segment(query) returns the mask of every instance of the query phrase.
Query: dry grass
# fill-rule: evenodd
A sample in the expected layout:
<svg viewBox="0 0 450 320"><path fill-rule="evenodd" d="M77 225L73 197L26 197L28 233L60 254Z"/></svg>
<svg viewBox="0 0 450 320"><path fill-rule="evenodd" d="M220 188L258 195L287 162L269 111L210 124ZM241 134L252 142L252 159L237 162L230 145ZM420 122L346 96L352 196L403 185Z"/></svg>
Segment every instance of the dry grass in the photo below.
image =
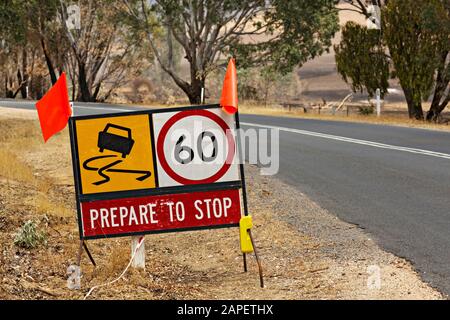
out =
<svg viewBox="0 0 450 320"><path fill-rule="evenodd" d="M23 120L11 120L7 121L0 121L0 175L8 180L13 180L34 185L36 184L36 180L31 169L18 155L24 150L32 148L36 145L36 125L35 121Z"/></svg>
<svg viewBox="0 0 450 320"><path fill-rule="evenodd" d="M341 114L331 115L329 110L326 114L316 114L317 111L306 113L302 110L290 110L275 106L267 106L267 107L255 105L240 105L239 108L240 113L247 114L279 116L321 120L340 121L366 123L385 125L389 125L409 127L436 130L450 131L450 126L443 124L437 124L424 121L420 121L408 118L407 113L404 106L393 105L391 108L396 111L400 111L400 114L393 115L389 113L385 114L382 113L379 118L375 114L371 115L363 115L352 113L348 116Z"/></svg>
<svg viewBox="0 0 450 320"><path fill-rule="evenodd" d="M6 178L8 180L12 180L20 182L34 185L36 182L35 178L31 169L13 153L9 151L4 149L0 149L0 177Z"/></svg>
<svg viewBox="0 0 450 320"><path fill-rule="evenodd" d="M57 204L51 201L45 193L40 193L34 197L35 202L34 205L38 214L50 216L62 217L64 218L73 217L73 211L64 206L60 204Z"/></svg>
<svg viewBox="0 0 450 320"><path fill-rule="evenodd" d="M9 182L18 182L27 186L30 190L30 194L32 190L37 193L32 199L32 203L36 213L40 215L52 215L60 217L68 217L73 216L73 212L69 209L58 202L53 201L49 199L52 183L48 178L39 176L38 178L32 167L26 160L25 152L32 152L42 145L38 121L28 120L13 120L3 121L0 121L0 144L3 148L0 148L0 177L4 178Z"/></svg>
<svg viewBox="0 0 450 320"><path fill-rule="evenodd" d="M0 143L14 142L13 148L17 149L25 147L35 146L38 141L42 141L41 137L39 124L37 121L29 120L9 119L11 120L0 120Z"/></svg>
<svg viewBox="0 0 450 320"><path fill-rule="evenodd" d="M285 213L294 214L297 219L310 219L305 210L305 205L311 202L302 195L284 185L278 185L276 180L269 180L258 176L256 168L248 169L247 181L249 202L255 215L254 225L257 244L262 259L267 288L259 289L256 264L253 258L249 258L249 273L242 273L242 257L239 251L238 229L231 229L150 235L146 237L146 271L129 270L121 280L110 286L96 289L88 299L307 299L358 298L367 295L365 280L366 262L353 262L353 254L362 247L352 246L352 257L343 257L344 265L333 256L328 256L323 253L335 247L334 243L301 232L281 218ZM7 163L12 156L18 170L30 173L38 183L28 184L11 178L10 182L0 178L0 242L2 249L0 256L0 299L82 299L90 287L116 279L130 259L130 238L124 238L90 241L88 245L97 263L96 269L89 262L86 253L82 257L82 290L67 290L67 267L75 263L79 244L74 202L72 174L67 135L63 133L44 146L35 122L0 121L0 136L9 136L0 140L1 149L9 152L3 162ZM393 286L382 296L389 298L406 298L405 289L415 292L415 297L437 299L441 296L421 283L416 274L409 268L396 270L396 274L405 276L401 283L395 276L385 280ZM13 235L23 223L31 219L39 221L42 228L48 235L48 244L31 250L16 247L13 243ZM324 227L335 230L333 223L315 219L319 223L324 223ZM301 203L293 203L293 209L282 206L301 198ZM379 262L387 263L398 258L390 258ZM312 207L311 212L316 217L318 209ZM370 256L381 256L385 254L376 249L378 253ZM6 176L4 168L0 172L0 176ZM26 135L30 145L19 133ZM346 266L353 263L352 269Z"/></svg>

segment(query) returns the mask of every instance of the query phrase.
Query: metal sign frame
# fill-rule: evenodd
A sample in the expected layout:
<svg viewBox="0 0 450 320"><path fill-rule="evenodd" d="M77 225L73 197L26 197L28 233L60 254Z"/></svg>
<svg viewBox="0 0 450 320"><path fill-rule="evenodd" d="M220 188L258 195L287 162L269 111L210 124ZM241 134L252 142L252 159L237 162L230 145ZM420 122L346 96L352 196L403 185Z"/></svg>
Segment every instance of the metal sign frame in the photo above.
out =
<svg viewBox="0 0 450 320"><path fill-rule="evenodd" d="M222 108L217 104L206 105L143 110L105 114L101 114L71 117L69 120L69 127L72 159L72 163L76 195L76 204L79 230L80 240L99 239L161 233L178 232L209 229L214 229L234 227L239 227L239 223L205 226L200 226L160 230L153 230L137 232L89 236L84 236L82 225L82 221L81 203L93 201L132 198L150 196L196 192L213 191L240 190L240 197L242 202L241 211L246 217L248 214L248 209L245 182L244 165L242 160L241 147L241 142L237 134L235 144L239 164L238 164L240 180L225 182L218 182L214 183L166 187L159 187L157 167L154 128L150 123L150 136L152 148L156 188L125 191L119 191L99 193L82 194L81 175L78 148L77 133L75 124L77 120L83 120L112 117L119 117L137 115L149 115L149 121L153 121L153 114L185 111L194 110L205 110ZM236 130L240 129L238 111L234 116Z"/></svg>

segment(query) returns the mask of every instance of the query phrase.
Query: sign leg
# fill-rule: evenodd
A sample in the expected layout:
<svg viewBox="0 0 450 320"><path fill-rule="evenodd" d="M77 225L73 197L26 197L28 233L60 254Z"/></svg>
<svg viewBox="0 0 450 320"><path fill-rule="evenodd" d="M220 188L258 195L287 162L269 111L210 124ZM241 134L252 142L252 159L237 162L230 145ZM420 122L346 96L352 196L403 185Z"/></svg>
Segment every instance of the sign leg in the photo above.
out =
<svg viewBox="0 0 450 320"><path fill-rule="evenodd" d="M244 272L247 272L247 264L246 253L243 253L243 262Z"/></svg>
<svg viewBox="0 0 450 320"><path fill-rule="evenodd" d="M131 265L133 268L144 269L145 269L145 241L144 239L141 245L137 250ZM139 243L139 241L142 236L134 236L132 237L131 248L131 256L134 253Z"/></svg>
<svg viewBox="0 0 450 320"><path fill-rule="evenodd" d="M83 246L86 252L87 253L89 258L91 262L94 266L95 268L96 266L96 265L95 261L92 256L87 246L86 242L83 241Z"/></svg>
<svg viewBox="0 0 450 320"><path fill-rule="evenodd" d="M77 265L80 266L81 266L81 257L84 241L85 240L80 240L79 248L77 258Z"/></svg>
<svg viewBox="0 0 450 320"><path fill-rule="evenodd" d="M252 238L251 230L248 230L249 235L254 249L255 256L257 263L259 272L260 280L260 284L261 288L264 288L263 272L261 264L258 256L256 247L254 241L253 236Z"/></svg>

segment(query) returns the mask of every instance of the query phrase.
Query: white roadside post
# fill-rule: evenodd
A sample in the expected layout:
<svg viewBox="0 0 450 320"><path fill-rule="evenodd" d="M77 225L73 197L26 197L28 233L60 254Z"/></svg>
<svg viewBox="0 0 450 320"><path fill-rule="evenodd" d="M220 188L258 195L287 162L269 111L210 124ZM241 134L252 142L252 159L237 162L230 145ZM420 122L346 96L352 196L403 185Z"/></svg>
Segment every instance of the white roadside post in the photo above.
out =
<svg viewBox="0 0 450 320"><path fill-rule="evenodd" d="M381 10L379 6L377 5L370 5L366 8L369 16L366 21L366 25L368 29L375 30L381 30ZM381 95L379 87L376 91L376 107L377 117L380 117L381 113Z"/></svg>
<svg viewBox="0 0 450 320"><path fill-rule="evenodd" d="M144 269L145 271L145 239L143 239L141 245L137 251L132 262L131 266L134 268L140 269ZM134 236L132 237L131 248L131 256L134 253L139 243L139 241L142 236Z"/></svg>
<svg viewBox="0 0 450 320"><path fill-rule="evenodd" d="M376 109L377 117L380 117L381 113L381 93L379 88L377 89L376 90Z"/></svg>

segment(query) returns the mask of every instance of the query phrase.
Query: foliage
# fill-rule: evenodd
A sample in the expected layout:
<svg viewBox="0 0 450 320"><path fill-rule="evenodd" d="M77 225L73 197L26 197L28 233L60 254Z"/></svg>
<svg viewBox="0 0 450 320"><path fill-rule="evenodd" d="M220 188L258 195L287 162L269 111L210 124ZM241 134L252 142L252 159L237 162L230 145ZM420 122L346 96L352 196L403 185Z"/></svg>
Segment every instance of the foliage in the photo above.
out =
<svg viewBox="0 0 450 320"><path fill-rule="evenodd" d="M86 101L103 101L109 98L115 89L125 83L130 76L137 76L143 68L143 55L146 47L141 45L141 39L131 36L125 27L126 19L119 11L111 10L111 5L117 2L109 0L94 1L90 0L83 0L78 2L82 18L80 29L69 30L65 27L65 33L71 48L72 56L69 67L73 76L72 85L78 87L77 100ZM63 20L67 20L65 7L62 11ZM107 82L108 88L103 87ZM119 6L122 10L126 8Z"/></svg>
<svg viewBox="0 0 450 320"><path fill-rule="evenodd" d="M446 0L441 0L444 6L444 10L440 12L439 22L434 20L432 28L435 29L435 34L440 36L441 40L436 43L440 52L434 87L434 93L431 105L427 115L427 120L437 121L440 116L440 114L450 102L450 1Z"/></svg>
<svg viewBox="0 0 450 320"><path fill-rule="evenodd" d="M443 45L448 47L449 41L448 16L442 1L438 0L390 0L382 12L382 18L383 36L388 46L395 68L396 75L399 79L407 100L410 117L423 120L422 101L428 98L433 87L436 71L439 67L441 53Z"/></svg>
<svg viewBox="0 0 450 320"><path fill-rule="evenodd" d="M14 238L14 245L24 248L29 249L35 248L41 244L46 244L47 238L46 234L41 231L39 231L36 222L31 220L27 220L23 225L16 234Z"/></svg>
<svg viewBox="0 0 450 320"><path fill-rule="evenodd" d="M389 62L385 53L385 49L381 43L381 36L379 30L368 29L353 22L347 22L342 31L342 40L339 44L334 46L335 52L335 57L338 71L346 82L351 82L351 87L354 92L360 91L361 92L366 89L370 98L374 96L377 88L380 88L382 98L387 93L389 74Z"/></svg>
<svg viewBox="0 0 450 320"><path fill-rule="evenodd" d="M222 59L231 55L235 57L239 69L257 66L268 66L284 74L311 58L321 54L331 46L331 39L338 28L335 0L297 0L293 1L281 0L245 0L241 1L227 0L220 1L206 0L181 1L163 0L150 3L144 0L126 0L129 16L130 26L140 32L145 32L147 39L161 67L187 95L192 103L199 103L201 88L204 87L207 76L213 71L226 65ZM155 37L162 30L168 35L167 42L170 48L172 40L180 45L189 64L189 79L185 80L172 66L163 59Z"/></svg>
<svg viewBox="0 0 450 320"><path fill-rule="evenodd" d="M258 68L251 68L238 70L238 92L240 100L244 102L258 102L266 105L274 101L278 101L282 96L284 100L292 100L298 98L301 92L301 83L296 73L291 72L291 73L285 75L271 68L263 67ZM223 81L223 76L222 74L219 81Z"/></svg>
<svg viewBox="0 0 450 320"><path fill-rule="evenodd" d="M402 19L408 23L404 24L400 21L396 21L396 25L387 30L389 37L389 32L395 36L398 27L404 33L405 29L414 30L413 23L417 26L415 32L409 34L410 38L406 41L398 39L397 43L402 43L404 53L401 53L399 59L391 61L394 69L398 69L396 63L400 63L399 69L403 69L412 62L416 58L403 59L403 54L413 57L415 53L412 52L417 44L415 39L422 43L425 36L429 41L426 45L431 51L435 48L438 53L437 58L439 62L436 67L435 60L436 56L431 53L430 57L434 62L427 69L422 69L423 72L430 72L428 77L432 77L432 96L430 108L427 114L427 120L437 120L442 112L450 101L450 1L446 0L420 1L403 1L371 0L372 4L378 5L382 10L382 18L388 9L392 13L393 7L398 7L396 13L398 19ZM410 116L415 117L416 112L421 119L422 109L421 105L414 101L413 97L417 95L421 95L421 99L427 98L421 94L417 94L417 88L410 87L408 81L403 81L402 87L407 98ZM341 8L341 10L349 10L360 13L366 18L370 18L370 14L364 2L359 0L342 0L350 5L350 8ZM390 43L385 43L387 47L389 53ZM394 45L393 50L394 52L398 50ZM428 31L422 33L423 28ZM386 31L382 27L382 32ZM403 5L402 9L398 6Z"/></svg>
<svg viewBox="0 0 450 320"><path fill-rule="evenodd" d="M358 108L358 110L359 114L364 115L370 115L374 113L374 107L371 105L367 106L362 106Z"/></svg>
<svg viewBox="0 0 450 320"><path fill-rule="evenodd" d="M256 66L265 66L284 74L291 72L294 67L301 65L308 60L324 53L331 45L331 40L338 28L338 18L334 6L334 1L271 1L271 6L265 10L260 20L253 21L253 27L262 28L265 36L261 41L253 42L245 42L238 38L231 42L229 52L237 57L241 67Z"/></svg>
<svg viewBox="0 0 450 320"><path fill-rule="evenodd" d="M13 98L20 92L23 98L31 97L38 100L64 70L69 76L73 100L92 101L103 101L114 95L114 91L133 77L139 75L148 64L143 57L149 57L147 47L141 43L142 37L136 37L128 32L127 15L123 13L125 9L121 7L122 13L111 9L112 5L118 6L118 2L109 0L81 0L76 2L81 12L80 28L68 30L66 22L67 14L65 1L57 0L2 0L0 4L0 83L5 96Z"/></svg>

